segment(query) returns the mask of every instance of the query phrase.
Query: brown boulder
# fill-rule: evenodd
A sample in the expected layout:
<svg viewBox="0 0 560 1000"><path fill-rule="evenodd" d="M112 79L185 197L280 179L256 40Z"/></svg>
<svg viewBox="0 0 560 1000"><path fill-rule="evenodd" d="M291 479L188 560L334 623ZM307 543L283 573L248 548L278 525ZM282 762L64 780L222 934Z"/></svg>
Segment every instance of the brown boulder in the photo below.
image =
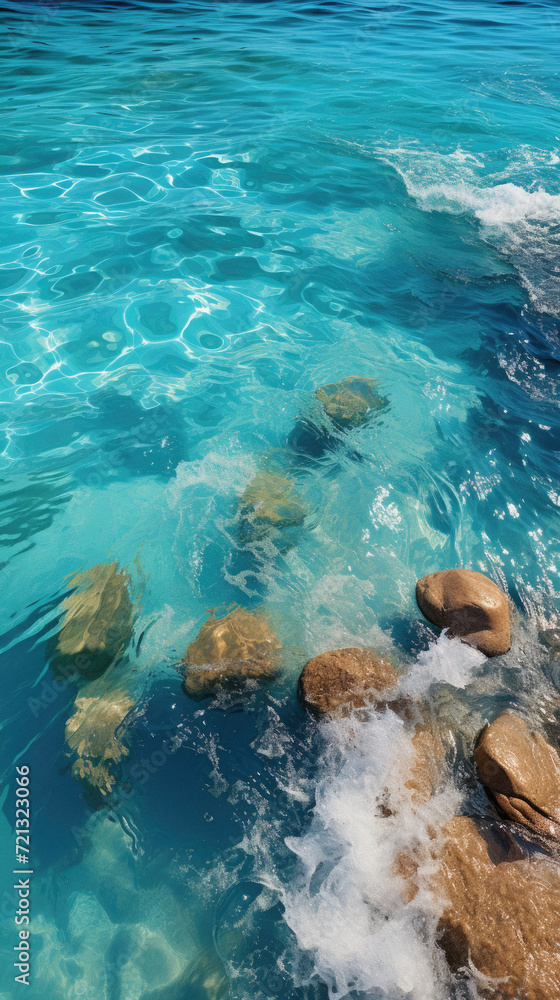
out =
<svg viewBox="0 0 560 1000"><path fill-rule="evenodd" d="M483 730L478 739L474 755L480 778L488 794L502 814L509 819L522 824L537 834L560 841L560 759L557 753L544 739L541 734L530 730L522 719L508 712L501 714Z"/></svg>
<svg viewBox="0 0 560 1000"><path fill-rule="evenodd" d="M282 647L262 614L236 607L223 617L216 620L212 611L209 618L202 626L196 639L188 646L183 663L185 667L183 689L187 695L193 698L203 698L212 695L221 687L237 687L247 680L270 680L278 673L277 651Z"/></svg>
<svg viewBox="0 0 560 1000"><path fill-rule="evenodd" d="M356 427L363 423L370 411L381 409L388 405L388 400L377 393L376 388L378 381L370 378L358 376L351 376L334 383L321 386L317 389L315 395L322 403L326 413L340 428Z"/></svg>
<svg viewBox="0 0 560 1000"><path fill-rule="evenodd" d="M508 651L511 644L508 599L496 584L485 576L477 572L458 568L429 574L418 581L416 588L416 600L422 614L432 623L440 628L447 628L450 634L475 647L488 656L500 655Z"/></svg>
<svg viewBox="0 0 560 1000"><path fill-rule="evenodd" d="M556 863L542 855L526 857L513 840L490 824L460 816L448 822L444 831L445 837L438 870L428 881L439 916L440 944L453 971L463 968L474 968L483 978L476 977L479 995L497 1000L556 1000L560 995L560 871Z"/></svg>
<svg viewBox="0 0 560 1000"><path fill-rule="evenodd" d="M379 696L396 688L398 679L394 666L387 660L383 659L370 650L355 648L346 648L320 654L307 662L303 668L298 682L297 695L302 706L316 715L322 715L342 709L351 710L379 700Z"/></svg>

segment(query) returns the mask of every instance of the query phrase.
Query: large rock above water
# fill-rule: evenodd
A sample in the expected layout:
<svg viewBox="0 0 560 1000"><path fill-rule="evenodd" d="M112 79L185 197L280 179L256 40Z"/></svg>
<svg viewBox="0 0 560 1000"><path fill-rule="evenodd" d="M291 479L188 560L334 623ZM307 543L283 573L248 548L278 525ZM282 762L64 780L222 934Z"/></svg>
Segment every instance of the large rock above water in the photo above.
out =
<svg viewBox="0 0 560 1000"><path fill-rule="evenodd" d="M525 826L537 834L560 841L560 759L557 753L538 732L531 731L520 717L505 711L482 731L477 742L474 755L480 778L489 795L504 816Z"/></svg>
<svg viewBox="0 0 560 1000"><path fill-rule="evenodd" d="M555 1000L560 996L560 870L556 863L542 855L526 857L512 839L491 825L466 817L457 817L447 824L444 831L445 838L437 872L430 879L430 888L439 917L440 944L453 971L471 967L484 978L476 978L479 995L497 1000Z"/></svg>
<svg viewBox="0 0 560 1000"><path fill-rule="evenodd" d="M379 395L376 389L378 381L370 378L358 376L351 376L334 383L321 386L316 390L316 397L322 402L325 412L336 425L344 429L358 426L364 422L371 411L380 410L388 405L387 398Z"/></svg>
<svg viewBox="0 0 560 1000"><path fill-rule="evenodd" d="M320 654L307 662L300 675L297 691L298 698L303 707L318 716L344 710L348 711L380 700L396 688L398 679L394 666L387 660L380 657L370 650L357 648L345 648Z"/></svg>
<svg viewBox="0 0 560 1000"><path fill-rule="evenodd" d="M65 678L79 676L89 679L96 678L106 670L109 665L123 654L131 638L133 626L133 607L129 594L130 579L127 573L121 570L116 562L96 565L76 575L69 583L73 591L62 604L64 615L61 629L50 645L51 667L57 676Z"/></svg>
<svg viewBox="0 0 560 1000"><path fill-rule="evenodd" d="M237 607L221 618L215 618L213 612L202 626L196 639L188 646L183 663L185 670L183 688L186 694L193 698L205 698L215 693L221 688L240 687L247 680L270 680L278 673L278 654L281 644L261 612L250 611Z"/></svg>
<svg viewBox="0 0 560 1000"><path fill-rule="evenodd" d="M259 472L249 484L240 498L238 507L241 520L240 527L240 535L243 543L261 540L273 532L301 525L307 513L297 494L293 483L285 477Z"/></svg>
<svg viewBox="0 0 560 1000"><path fill-rule="evenodd" d="M418 581L416 588L416 600L423 615L432 623L442 629L447 628L450 634L475 647L488 656L501 655L509 650L511 643L508 599L496 584L484 575L477 572L458 568L429 574Z"/></svg>

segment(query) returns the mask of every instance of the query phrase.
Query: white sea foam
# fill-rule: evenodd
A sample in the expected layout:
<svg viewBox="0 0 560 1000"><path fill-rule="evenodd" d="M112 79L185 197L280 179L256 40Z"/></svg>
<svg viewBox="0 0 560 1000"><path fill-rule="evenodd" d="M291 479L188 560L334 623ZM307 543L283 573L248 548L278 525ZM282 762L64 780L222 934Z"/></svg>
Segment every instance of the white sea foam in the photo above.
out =
<svg viewBox="0 0 560 1000"><path fill-rule="evenodd" d="M520 222L536 222L555 223L560 221L560 195L550 194L541 188L531 191L513 183L500 184L487 188L463 182L451 183L444 182L423 184L411 179L406 172L399 170L405 182L409 194L413 195L423 207L429 210L442 210L458 212L471 211L484 225L497 227Z"/></svg>
<svg viewBox="0 0 560 1000"><path fill-rule="evenodd" d="M400 686L400 692L406 696L417 698L425 694L431 685L437 683L444 683L458 689L464 689L473 678L477 670L486 660L484 654L455 638L451 639L444 632L429 649L420 653L412 669L403 679Z"/></svg>
<svg viewBox="0 0 560 1000"><path fill-rule="evenodd" d="M423 210L472 215L481 223L485 238L503 252L517 270L533 304L539 311L560 315L560 274L557 263L557 245L555 229L560 222L560 195L550 193L537 181L528 188L507 179L508 169L493 175L483 175L483 162L459 149L449 155L404 148L383 151L382 156L401 176L409 193ZM516 176L520 165L515 161L511 166L510 176ZM524 156L525 169L534 162ZM533 174L541 166L540 162L534 164ZM551 157L546 166L554 165L556 161Z"/></svg>
<svg viewBox="0 0 560 1000"><path fill-rule="evenodd" d="M227 495L231 493L241 493L256 472L255 460L243 448L240 441L229 439L227 443L204 456L203 459L190 462L180 462L176 470L175 476L170 482L168 488L168 501L171 509L184 505L186 490L190 494L195 488L202 497L213 496L216 492L220 495Z"/></svg>
<svg viewBox="0 0 560 1000"><path fill-rule="evenodd" d="M430 898L421 890L411 902L402 897L403 883L394 870L400 853L413 851L425 872L432 863L433 828L440 829L458 810L461 797L450 777L428 803L415 806L404 786L413 751L410 727L389 709L366 718L323 722L322 733L326 743L326 763L316 791L316 802L310 826L302 836L288 838L286 843L301 861L297 877L282 891L286 921L297 938L298 947L312 956L312 970L299 974L301 983L319 977L327 986L331 1000L361 991L396 1000L405 996L419 1000L437 1000L447 995L447 974L435 942L437 919ZM402 694L417 697L427 693L434 682L463 688L473 676L485 657L476 651L444 635L419 657L410 674L401 683ZM391 814L379 806L389 801Z"/></svg>

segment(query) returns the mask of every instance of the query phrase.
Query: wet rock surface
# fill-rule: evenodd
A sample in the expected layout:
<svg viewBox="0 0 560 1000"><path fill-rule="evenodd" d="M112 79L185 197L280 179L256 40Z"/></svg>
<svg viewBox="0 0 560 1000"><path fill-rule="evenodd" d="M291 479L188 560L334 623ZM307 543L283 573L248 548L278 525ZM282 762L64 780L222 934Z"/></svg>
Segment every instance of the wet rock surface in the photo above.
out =
<svg viewBox="0 0 560 1000"><path fill-rule="evenodd" d="M100 694L96 693L97 685L89 685L82 689L82 694L74 700L75 713L66 721L65 734L68 751L76 756L72 768L72 774L94 795L108 796L113 789L116 779L116 766L129 751L116 733L134 703L124 690L116 690Z"/></svg>
<svg viewBox="0 0 560 1000"><path fill-rule="evenodd" d="M428 801L437 791L442 784L445 761L445 749L436 725L433 720L426 719L415 724L413 735L411 739L413 752L410 768L409 776L405 782L405 788L410 792L412 800L415 805Z"/></svg>
<svg viewBox="0 0 560 1000"><path fill-rule="evenodd" d="M183 663L185 670L182 689L192 698L202 698L210 696L222 688L240 687L247 680L265 681L275 677L279 668L278 655L281 645L262 612L250 611L237 607L221 618L215 618L213 612L202 626L196 639L188 646Z"/></svg>
<svg viewBox="0 0 560 1000"><path fill-rule="evenodd" d="M307 662L302 671L298 682L297 695L302 706L315 715L319 716L346 709L348 711L383 699L383 694L388 694L396 688L398 679L394 666L387 660L380 657L371 650L357 648L347 648L321 653Z"/></svg>
<svg viewBox="0 0 560 1000"><path fill-rule="evenodd" d="M286 477L260 472L253 479L240 498L238 507L241 520L240 525L240 536L243 543L261 540L275 531L298 526L302 524L307 513L298 496L293 483Z"/></svg>
<svg viewBox="0 0 560 1000"><path fill-rule="evenodd" d="M133 626L133 607L129 594L130 579L127 573L121 570L116 562L96 565L76 575L70 582L73 592L63 601L64 616L61 629L50 645L51 668L58 677L68 678L75 676L91 679L100 676L113 661L122 656L131 638Z"/></svg>
<svg viewBox="0 0 560 1000"><path fill-rule="evenodd" d="M542 855L526 857L514 840L494 825L466 817L457 817L446 824L438 871L430 879L430 889L439 913L439 942L453 971L470 967L480 995L499 1000L556 1000L560 994L560 965L558 947L560 939L560 870L555 862Z"/></svg>
<svg viewBox="0 0 560 1000"><path fill-rule="evenodd" d="M430 574L420 579L416 586L416 600L422 614L433 624L440 628L447 628L450 634L477 648L487 656L501 655L509 650L511 643L508 599L496 584L484 575L477 572L463 569L450 569Z"/></svg>
<svg viewBox="0 0 560 1000"><path fill-rule="evenodd" d="M323 405L325 412L336 426L344 429L358 426L366 420L370 412L380 410L388 405L388 400L377 392L378 381L370 378L358 376L351 376L337 382L320 386L316 391L316 395Z"/></svg>
<svg viewBox="0 0 560 1000"><path fill-rule="evenodd" d="M541 734L530 730L521 718L509 712L501 714L483 730L478 739L474 756L480 778L488 794L499 810L505 817L521 824L536 834L560 841L560 759L557 753L546 741Z"/></svg>

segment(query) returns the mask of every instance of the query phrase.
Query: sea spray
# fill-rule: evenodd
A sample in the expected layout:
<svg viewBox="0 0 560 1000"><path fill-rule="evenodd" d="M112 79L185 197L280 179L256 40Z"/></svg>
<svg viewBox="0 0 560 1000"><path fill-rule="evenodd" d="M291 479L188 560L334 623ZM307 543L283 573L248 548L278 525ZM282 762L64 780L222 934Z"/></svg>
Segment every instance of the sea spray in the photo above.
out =
<svg viewBox="0 0 560 1000"><path fill-rule="evenodd" d="M403 679L400 686L401 694L414 698L426 695L432 684L443 683L462 690L474 677L477 670L486 660L484 654L456 638L450 639L444 631L436 642L426 650L421 652L409 673Z"/></svg>
<svg viewBox="0 0 560 1000"><path fill-rule="evenodd" d="M331 1000L356 992L379 991L387 998L409 996L417 1000L431 1000L444 995L447 975L436 945L437 916L431 900L421 889L411 901L399 869L399 858L412 857L420 866L419 885L433 863L435 832L460 809L461 796L448 773L442 770L442 785L427 803L414 802L405 784L413 759L412 728L393 711L389 709L321 723L326 759L316 789L316 798L310 825L301 836L286 838L286 844L301 861L292 880L282 891L285 920L297 939L298 948L312 955L312 967L303 976L294 958L294 976L303 984L317 977L327 985ZM410 673L401 681L400 695L417 699L427 695L433 683L464 688L485 658L477 651L445 635L420 655Z"/></svg>
<svg viewBox="0 0 560 1000"><path fill-rule="evenodd" d="M424 211L474 216L481 225L483 238L498 249L502 256L513 264L537 311L557 316L560 311L560 286L557 270L557 227L560 220L560 194L548 192L543 185L515 183L511 178L525 175L515 157L505 170L490 174L483 158L466 153L460 148L450 154L404 147L380 151L382 160L392 166L403 180L408 193ZM532 175L539 159L534 150L532 158L526 149L525 171L530 166ZM552 153L547 166L556 167L558 157ZM556 179L552 173L551 180L556 186Z"/></svg>

